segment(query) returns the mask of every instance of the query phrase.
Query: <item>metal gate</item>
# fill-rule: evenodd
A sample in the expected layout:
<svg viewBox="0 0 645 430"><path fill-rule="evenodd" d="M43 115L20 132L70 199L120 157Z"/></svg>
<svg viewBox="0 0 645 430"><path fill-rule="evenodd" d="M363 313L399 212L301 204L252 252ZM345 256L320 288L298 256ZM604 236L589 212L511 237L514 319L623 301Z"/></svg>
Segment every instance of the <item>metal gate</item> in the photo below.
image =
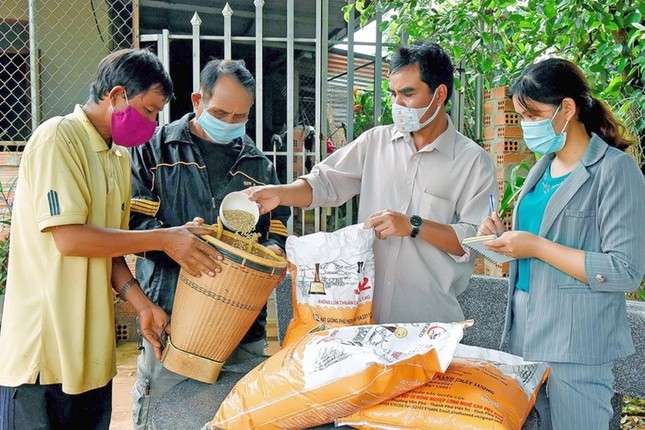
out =
<svg viewBox="0 0 645 430"><path fill-rule="evenodd" d="M170 70L172 61L169 44L174 40L190 40L192 51L192 91L199 91L200 56L203 41L216 41L224 45L224 58L230 59L233 43L253 43L255 47L255 74L256 81L255 124L262 124L265 111L263 101L266 79L263 51L266 42L283 45L286 52L286 109L286 125L284 133L267 142L261 126L257 126L254 138L257 146L278 166L283 166L286 172L282 182L289 183L305 172L306 167L318 162L326 155L326 146L322 144L329 134L329 125L325 114L328 103L327 80L328 53L329 49L327 12L329 7L329 0L317 0L311 3L316 11L316 38L294 38L295 17L294 12L294 0L287 0L287 28L285 37L265 37L263 33L264 1L255 0L255 36L237 37L231 35L232 20L236 17L236 11L227 3L220 13L224 31L221 35L201 35L202 20L199 13L195 12L191 19L192 35L172 34L166 29L159 34L145 34L140 36L141 44L153 44L165 67ZM317 208L310 211L296 210L287 227L290 234L304 234L336 227L339 223L327 223L327 217L338 213ZM346 141L351 141L353 137L352 123L354 74L353 35L355 22L351 18L347 25L349 49L347 56L346 103L347 120ZM308 73L304 74L294 58L295 42L301 48L308 45L313 55L313 66ZM342 225L353 223L352 201L349 201ZM378 89L374 99L381 99L381 73L375 73L374 88ZM166 107L160 118L161 125L170 121L170 105ZM383 65L378 55L378 62L372 67L379 71ZM375 113L375 119L380 115L380 103ZM306 138L311 140L311 146L303 145ZM378 52L382 49L379 39L377 46Z"/></svg>

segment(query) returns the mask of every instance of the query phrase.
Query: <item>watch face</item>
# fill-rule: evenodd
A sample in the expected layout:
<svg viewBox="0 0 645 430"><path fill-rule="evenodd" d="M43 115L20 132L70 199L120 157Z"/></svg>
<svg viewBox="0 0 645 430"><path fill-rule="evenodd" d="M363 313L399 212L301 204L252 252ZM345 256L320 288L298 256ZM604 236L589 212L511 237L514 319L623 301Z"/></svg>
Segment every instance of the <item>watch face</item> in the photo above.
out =
<svg viewBox="0 0 645 430"><path fill-rule="evenodd" d="M422 218L416 215L415 215L410 218L410 222L412 226L416 227L420 227L422 224Z"/></svg>

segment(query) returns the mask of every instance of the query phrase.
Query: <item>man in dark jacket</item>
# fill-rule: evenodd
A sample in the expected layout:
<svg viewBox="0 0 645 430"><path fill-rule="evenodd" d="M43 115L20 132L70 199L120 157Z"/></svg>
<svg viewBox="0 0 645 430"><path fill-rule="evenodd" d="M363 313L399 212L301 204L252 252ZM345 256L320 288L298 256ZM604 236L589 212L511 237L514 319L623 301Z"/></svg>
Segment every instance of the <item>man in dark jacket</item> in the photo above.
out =
<svg viewBox="0 0 645 430"><path fill-rule="evenodd" d="M183 225L196 220L211 224L216 222L220 204L228 193L245 189L252 186L279 183L274 166L245 134L245 125L254 100L255 80L241 60L212 60L203 68L200 78L200 91L191 95L195 111L172 123L158 129L150 142L132 151L132 202L130 229L154 229ZM136 429L150 428L152 408L165 392L186 378L164 368L149 351L149 344L143 339L144 347L137 363L137 379L133 388L133 421ZM136 272L141 286L152 301L171 314L180 267L162 253L150 252L137 259ZM261 234L259 243L282 256L287 233L286 223L290 215L290 208L279 207L259 219L255 232ZM246 353L262 354L265 345L266 329L266 305L227 363L237 360Z"/></svg>

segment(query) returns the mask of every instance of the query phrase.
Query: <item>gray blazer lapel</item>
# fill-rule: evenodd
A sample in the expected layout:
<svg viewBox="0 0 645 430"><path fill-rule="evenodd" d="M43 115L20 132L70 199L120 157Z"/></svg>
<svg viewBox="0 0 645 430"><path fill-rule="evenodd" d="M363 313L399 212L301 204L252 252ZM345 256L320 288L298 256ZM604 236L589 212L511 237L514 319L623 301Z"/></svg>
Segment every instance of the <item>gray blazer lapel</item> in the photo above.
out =
<svg viewBox="0 0 645 430"><path fill-rule="evenodd" d="M545 237L556 219L564 209L567 204L590 177L587 167L593 165L603 157L608 145L593 133L590 143L578 164L569 176L555 192L547 205L541 225L540 230L540 236Z"/></svg>
<svg viewBox="0 0 645 430"><path fill-rule="evenodd" d="M540 228L540 236L545 237L556 219L571 199L585 183L590 176L585 166L579 163L569 176L555 192L548 202Z"/></svg>

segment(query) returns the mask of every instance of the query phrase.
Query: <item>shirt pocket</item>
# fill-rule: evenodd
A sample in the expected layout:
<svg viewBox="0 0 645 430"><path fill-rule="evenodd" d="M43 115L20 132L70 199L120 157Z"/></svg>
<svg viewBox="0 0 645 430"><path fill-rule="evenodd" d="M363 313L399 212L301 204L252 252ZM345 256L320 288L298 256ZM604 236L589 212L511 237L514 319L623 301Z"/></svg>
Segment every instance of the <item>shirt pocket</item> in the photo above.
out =
<svg viewBox="0 0 645 430"><path fill-rule="evenodd" d="M449 224L454 222L456 217L455 212L456 202L439 197L426 192L424 192L422 196L419 208L418 215L425 219L440 223Z"/></svg>
<svg viewBox="0 0 645 430"><path fill-rule="evenodd" d="M588 284L581 283L570 283L558 285L558 291L571 294L587 294L593 292Z"/></svg>
<svg viewBox="0 0 645 430"><path fill-rule="evenodd" d="M590 246L594 247L598 244L599 236L598 227L596 221L596 210L587 210L565 209L562 228L560 230L561 237L557 241L561 244L579 249L589 249Z"/></svg>
<svg viewBox="0 0 645 430"><path fill-rule="evenodd" d="M582 210L566 209L565 212L565 216L569 218L588 218L595 217L595 210L591 209L592 210Z"/></svg>

